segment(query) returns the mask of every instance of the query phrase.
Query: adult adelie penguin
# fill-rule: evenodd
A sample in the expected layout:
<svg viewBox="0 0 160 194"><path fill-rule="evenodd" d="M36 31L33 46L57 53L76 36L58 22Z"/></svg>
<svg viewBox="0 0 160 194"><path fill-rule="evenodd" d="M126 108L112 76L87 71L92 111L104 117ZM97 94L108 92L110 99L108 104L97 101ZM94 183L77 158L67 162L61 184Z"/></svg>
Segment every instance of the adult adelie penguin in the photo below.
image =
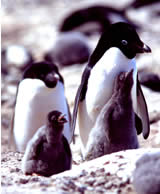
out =
<svg viewBox="0 0 160 194"><path fill-rule="evenodd" d="M64 125L67 121L65 117L65 115L58 111L55 110L48 113L46 126L45 125L38 129L38 130L28 144L22 161L22 171L27 175L31 175L34 173L44 176L49 176L62 172L71 168L72 156L71 152L70 147L67 140L63 135L62 133L63 131Z"/></svg>
<svg viewBox="0 0 160 194"><path fill-rule="evenodd" d="M133 78L134 82L132 90L132 96L134 111L139 115L136 118L136 128L138 128L138 133L143 131L143 135L146 140L149 134L149 123L148 112L145 100L138 80L137 74L137 70L136 66L135 57L137 53L151 52L151 49L141 41L138 35L133 27L129 24L122 22L117 22L119 23L112 24L102 35L94 51L89 60L89 62L84 71L81 82L77 92L75 102L73 114L73 119L72 128L75 128L77 112L79 117L79 124L80 134L82 142L82 153L86 145L90 131L94 125L97 117L99 113L111 96L112 92L113 84L115 77L121 72L129 71L133 68Z"/></svg>
<svg viewBox="0 0 160 194"><path fill-rule="evenodd" d="M55 109L60 111L67 115L65 116L69 122L65 124L64 129L64 134L68 141L71 142L72 136L70 125L70 112L67 103L64 91L64 84L63 79L58 70L57 66L51 63L43 62L37 62L39 63L34 63L29 66L24 72L22 81L19 84L17 92L16 104L15 107L13 120L11 130L11 136L12 136L16 146L16 149L21 152L24 152L28 141L29 141L38 128L45 124L46 115L51 111Z"/></svg>

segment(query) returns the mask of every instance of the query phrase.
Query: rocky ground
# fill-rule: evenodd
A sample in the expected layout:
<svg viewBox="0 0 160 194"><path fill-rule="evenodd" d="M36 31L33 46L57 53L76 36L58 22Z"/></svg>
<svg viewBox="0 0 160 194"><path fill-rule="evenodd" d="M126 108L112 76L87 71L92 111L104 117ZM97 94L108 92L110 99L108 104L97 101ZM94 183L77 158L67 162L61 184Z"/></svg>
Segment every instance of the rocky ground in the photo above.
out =
<svg viewBox="0 0 160 194"><path fill-rule="evenodd" d="M160 148L160 93L152 91L144 87L142 88L147 102L149 112L151 132L149 138L146 140L139 136L140 147L143 149L112 154L83 164L81 160L79 142L78 129L76 129L76 145L71 145L73 153L73 171L48 178L37 176L26 176L22 174L20 166L21 164L22 154L11 152L8 146L11 142L8 142L9 131L13 109L14 109L15 98L17 85L21 77L21 72L18 66L7 66L8 74L2 76L1 88L2 93L1 104L2 102L1 117L1 146L2 158L1 167L2 189L2 193L49 193L97 193L135 193L132 184L132 173L136 159L145 152L152 151L157 148ZM24 46L32 52L36 60L42 60L43 55L52 45L58 35L57 28L65 15L73 9L88 4L93 4L95 1L87 0L82 0L77 3L68 0L54 1L47 0L45 2L38 0L33 1L32 3L26 0L20 1L7 1L2 1L2 48L14 44L19 44ZM138 70L145 68L148 71L160 74L160 35L160 17L154 15L155 11L160 8L160 4L155 6L143 8L136 10L132 9L128 11L128 16L136 23L143 27L138 33L143 41L152 48L152 54L144 55L137 57ZM73 109L74 99L84 66L77 65L67 68L59 69L65 80L66 94L71 110ZM125 0L121 1L115 5L112 0L107 0L105 4L117 7L123 7L132 0ZM90 46L94 48L98 38L89 39ZM115 164L117 170L112 172Z"/></svg>

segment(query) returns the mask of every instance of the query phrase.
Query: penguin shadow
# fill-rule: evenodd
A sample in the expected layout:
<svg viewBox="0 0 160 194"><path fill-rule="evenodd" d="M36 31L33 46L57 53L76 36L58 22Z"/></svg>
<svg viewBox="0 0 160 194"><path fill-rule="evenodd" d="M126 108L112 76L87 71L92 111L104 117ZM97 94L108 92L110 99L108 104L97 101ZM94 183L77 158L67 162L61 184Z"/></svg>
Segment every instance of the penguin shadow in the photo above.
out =
<svg viewBox="0 0 160 194"><path fill-rule="evenodd" d="M56 110L55 110L48 113L46 123L44 126L40 127L28 143L25 152L24 156L22 160L22 170L25 175L31 175L35 174L48 177L54 174L56 174L71 169L72 157L70 146L68 142L68 141L63 134L64 124L68 122L65 117L65 115L60 112Z"/></svg>
<svg viewBox="0 0 160 194"><path fill-rule="evenodd" d="M130 149L135 149L139 147L136 128L135 127L135 115L132 104L131 92L133 84L133 69L129 72L121 72L115 79L112 96L102 109L96 120L95 124L90 133L89 136L84 157L85 160L91 160L98 157L115 152Z"/></svg>

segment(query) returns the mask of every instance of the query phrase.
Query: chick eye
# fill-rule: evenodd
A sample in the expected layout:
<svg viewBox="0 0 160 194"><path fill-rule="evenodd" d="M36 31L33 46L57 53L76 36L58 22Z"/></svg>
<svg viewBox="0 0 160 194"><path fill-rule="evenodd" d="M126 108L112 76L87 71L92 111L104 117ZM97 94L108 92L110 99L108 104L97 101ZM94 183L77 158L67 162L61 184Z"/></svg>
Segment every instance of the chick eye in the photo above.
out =
<svg viewBox="0 0 160 194"><path fill-rule="evenodd" d="M122 40L121 42L124 46L128 44L129 43L125 40Z"/></svg>

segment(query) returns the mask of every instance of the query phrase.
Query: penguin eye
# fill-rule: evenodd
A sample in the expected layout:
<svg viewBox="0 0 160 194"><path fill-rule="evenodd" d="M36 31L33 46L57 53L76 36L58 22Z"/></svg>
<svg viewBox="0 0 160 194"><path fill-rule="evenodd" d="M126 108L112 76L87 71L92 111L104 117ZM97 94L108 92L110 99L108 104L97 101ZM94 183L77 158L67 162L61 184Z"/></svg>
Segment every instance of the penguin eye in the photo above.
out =
<svg viewBox="0 0 160 194"><path fill-rule="evenodd" d="M54 115L50 118L51 123L52 122L55 122L57 119Z"/></svg>
<svg viewBox="0 0 160 194"><path fill-rule="evenodd" d="M124 46L128 44L127 40L122 40L121 42Z"/></svg>

